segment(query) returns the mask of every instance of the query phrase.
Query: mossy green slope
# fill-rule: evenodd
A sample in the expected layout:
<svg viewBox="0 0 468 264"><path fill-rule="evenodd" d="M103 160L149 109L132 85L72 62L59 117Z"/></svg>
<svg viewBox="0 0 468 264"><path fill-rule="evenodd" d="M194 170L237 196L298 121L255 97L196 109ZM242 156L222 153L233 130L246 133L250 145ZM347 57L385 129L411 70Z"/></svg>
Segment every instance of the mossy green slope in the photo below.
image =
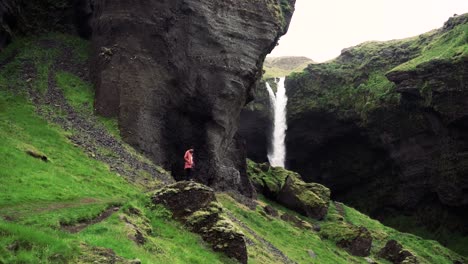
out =
<svg viewBox="0 0 468 264"><path fill-rule="evenodd" d="M300 72L304 70L309 64L314 63L311 59L304 57L268 57L265 59L263 71L264 69L263 79L267 80L273 78L285 77L289 75L294 72Z"/></svg>
<svg viewBox="0 0 468 264"><path fill-rule="evenodd" d="M54 105L38 105L36 98L48 93L49 81L55 80L68 103L80 116L92 114L92 86L85 80L65 69L52 69L55 60L60 53L52 43L58 43L72 49L73 59L82 63L87 57L87 43L72 36L52 34L35 39L23 39L14 43L0 55L0 184L0 263L87 263L100 248L112 249L119 258L119 263L138 258L143 263L228 263L233 262L222 255L214 252L199 237L187 231L185 227L172 220L169 212L163 208L149 206L149 198L144 193L148 187L160 185L159 181L142 174L146 185L128 180L69 139L78 132L50 121L65 116L64 110ZM261 238L282 251L290 259L299 263L365 263L364 259L352 256L345 251L337 248L333 239L323 239L323 234L299 229L286 222L264 216L259 209L251 211L224 194L219 198L225 208L259 236L244 232L254 243L249 245L249 263L280 263ZM462 259L455 254L434 242L425 241L413 236L399 241L427 263L448 263L449 259ZM348 221L368 227L375 236L400 238L401 234L386 228L351 209L346 208ZM62 226L71 226L99 217L104 210L116 207L115 211L108 217L75 233L66 232ZM332 203L332 211L323 223L302 217L303 220L321 224L328 237L335 237L331 233L339 223L338 216L334 217ZM115 121L105 120L108 134L113 135L119 140ZM131 239L137 230L144 233L145 244L139 244ZM47 162L28 155L27 150L47 156ZM312 249L317 255L317 259L312 259L306 250ZM295 213L265 200L283 212ZM58 70L55 74L51 77L51 70Z"/></svg>
<svg viewBox="0 0 468 264"><path fill-rule="evenodd" d="M213 252L201 239L170 219L165 210L150 210L146 204L148 198L144 193L147 189L137 181L130 182L103 162L96 159L70 139L77 132L50 121L63 117L64 113L58 106L38 104L37 100L47 93L53 64L59 54L56 43L72 50L72 60L79 62L87 59L87 42L71 36L52 34L43 37L18 40L0 55L0 167L0 263L89 263L90 258L85 257L96 247L111 248L118 256L129 260L138 258L144 263L225 263L229 261L226 257ZM91 85L65 69L56 73L57 86L62 89L64 96L78 115L92 114L93 96ZM129 207L139 208L141 215L130 220L136 225L147 218L152 232L147 236L145 245L140 245L129 239L128 223L121 218ZM114 212L110 217L92 225L78 233L70 234L61 227L65 225L71 226L97 218L107 207L123 207ZM115 123L105 120L103 127L111 128L109 134L116 133ZM47 162L28 155L27 150L47 157ZM157 179L153 179L145 186L158 185Z"/></svg>
<svg viewBox="0 0 468 264"><path fill-rule="evenodd" d="M219 194L218 199L229 212L260 236L267 240L291 259L298 263L367 263L366 258L353 256L336 245L337 241L353 236L355 231L351 226L365 226L370 232L373 239L370 258L380 263L390 263L376 255L389 239L394 239L400 242L404 247L415 255L421 263L445 263L450 264L457 260L466 261L462 257L450 250L445 248L435 241L428 240L406 233L402 233L387 227L350 207L344 206L344 216L337 211L334 203L330 204L329 214L322 222L303 217L275 203L263 198L255 210L251 210L237 202L226 194ZM305 221L321 226L321 231L317 232L298 228L283 220L266 215L261 207L268 204L280 211L295 215ZM248 247L250 263L273 263L269 257L264 255L265 249L260 242ZM245 228L239 227L248 237L254 239ZM309 249L316 254L316 258L311 257Z"/></svg>
<svg viewBox="0 0 468 264"><path fill-rule="evenodd" d="M288 81L288 95L289 99L288 106L288 115L292 117L307 110L322 109L327 109L331 112L335 111L344 117L359 117L365 122L370 112L376 109L398 104L400 95L395 91L395 85L385 77L390 72L411 71L420 68L434 60L455 63L466 59L468 55L468 14L450 18L443 29L431 31L418 36L405 39L382 42L366 42L350 48L344 49L339 57L329 62L317 64L310 64L302 73L292 73Z"/></svg>

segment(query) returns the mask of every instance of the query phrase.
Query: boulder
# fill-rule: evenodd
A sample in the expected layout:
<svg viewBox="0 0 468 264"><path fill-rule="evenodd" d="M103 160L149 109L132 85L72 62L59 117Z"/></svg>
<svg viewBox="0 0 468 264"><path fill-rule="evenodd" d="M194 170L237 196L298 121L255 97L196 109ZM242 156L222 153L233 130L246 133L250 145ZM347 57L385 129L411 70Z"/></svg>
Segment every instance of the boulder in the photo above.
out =
<svg viewBox="0 0 468 264"><path fill-rule="evenodd" d="M378 256L387 260L395 264L410 263L419 263L415 256L409 251L404 249L402 245L398 242L395 240L389 240L384 247L379 251Z"/></svg>
<svg viewBox="0 0 468 264"><path fill-rule="evenodd" d="M305 183L299 174L280 167L271 167L267 164L257 164L249 159L248 164L248 175L258 192L290 209L295 211L305 216L320 220L324 218L327 213L330 200L330 190L322 185L314 183Z"/></svg>
<svg viewBox="0 0 468 264"><path fill-rule="evenodd" d="M304 183L301 179L294 175L290 175L286 180L284 185L278 194L277 199L280 203L306 216L320 220L324 218L327 213L330 199L330 190L321 185L313 183Z"/></svg>
<svg viewBox="0 0 468 264"><path fill-rule="evenodd" d="M223 213L223 209L216 199L214 191L210 188L199 183L183 181L165 187L157 191L152 195L151 199L154 204L161 204L171 211L173 218L183 223L192 231L201 235L203 239L210 244L215 251L219 251L224 253L228 256L236 259L241 263L247 263L248 256L247 253L246 240L243 234Z"/></svg>
<svg viewBox="0 0 468 264"><path fill-rule="evenodd" d="M278 210L277 210L271 206L270 205L266 205L263 209L266 214L274 217L278 217L279 215Z"/></svg>
<svg viewBox="0 0 468 264"><path fill-rule="evenodd" d="M353 237L345 239L341 239L337 244L339 247L343 248L353 255L356 256L360 256L364 257L370 255L370 250L372 246L372 240L371 233L364 227L358 227L356 233Z"/></svg>

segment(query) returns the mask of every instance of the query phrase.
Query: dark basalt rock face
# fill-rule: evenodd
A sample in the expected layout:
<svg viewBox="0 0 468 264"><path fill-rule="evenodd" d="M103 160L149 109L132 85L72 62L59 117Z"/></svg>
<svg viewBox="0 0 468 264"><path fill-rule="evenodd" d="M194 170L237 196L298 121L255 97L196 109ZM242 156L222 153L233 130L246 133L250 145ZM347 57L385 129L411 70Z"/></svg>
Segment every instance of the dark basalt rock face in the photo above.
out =
<svg viewBox="0 0 468 264"><path fill-rule="evenodd" d="M91 67L91 76L96 88L95 108L99 115L118 117L123 139L179 177L183 172L183 155L185 150L193 145L196 150L195 161L196 167L195 174L199 181L221 190L234 190L253 197L254 191L246 176L244 141L237 136L241 108L252 99L252 91L261 76L264 58L275 46L280 36L285 33L294 10L295 0L229 1L141 1L137 3L126 1L76 0L54 0L40 1L6 0L0 4L0 48L8 44L12 36L53 31L76 33L85 38L92 38L93 56Z"/></svg>
<svg viewBox="0 0 468 264"><path fill-rule="evenodd" d="M150 157L158 164L172 170L175 175L181 174L184 151L191 145L195 146L196 177L202 182L218 189L235 189L247 195L253 195L253 188L241 184L246 181L246 175L236 167L230 158L233 154L229 149L235 143L233 139L237 131L241 108L250 100L250 94L261 74L261 66L265 57L274 47L278 38L286 31L291 14L281 9L279 2L271 0L257 1L146 1L137 3L122 1L96 1L94 5L93 24L93 79L96 86L96 99L95 106L97 113L107 116L117 116L123 139ZM293 7L295 1L291 0L289 4Z"/></svg>
<svg viewBox="0 0 468 264"><path fill-rule="evenodd" d="M13 30L17 23L16 18L19 14L18 5L16 0L5 0L0 3L0 50L11 42L12 34L13 36Z"/></svg>
<svg viewBox="0 0 468 264"><path fill-rule="evenodd" d="M468 22L468 15L451 18L442 29L413 39L387 44L364 44L355 48L344 50L341 56L332 63L311 65L303 74L295 76L286 81L289 100L288 105L288 125L287 144L289 168L302 174L305 180L322 183L332 190L333 199L341 200L382 220L397 214L409 216L430 230L441 228L468 234L466 223L468 219L468 136L468 59L461 54L445 59L429 59L415 67L393 68L419 56L423 47L442 34ZM390 90L371 103L358 105L359 100L370 97L369 92L358 93L360 87L367 85L375 75L379 75L379 82L374 80L373 86L387 85ZM354 94L347 99L348 94L339 92L349 88ZM303 98L315 98L306 105ZM390 95L397 100L386 100ZM349 101L355 105L348 106Z"/></svg>
<svg viewBox="0 0 468 264"><path fill-rule="evenodd" d="M59 32L72 33L76 32L73 23L73 19L75 12L73 5L74 2L88 2L93 0L45 0L41 1L35 0L2 0L0 3L0 49L8 45L13 37L20 35L34 35L57 31Z"/></svg>
<svg viewBox="0 0 468 264"><path fill-rule="evenodd" d="M274 111L271 106L269 95L267 91L265 82L261 81L254 89L254 100L248 104L242 109L240 119L239 135L245 140L247 148L247 157L252 160L260 163L267 162L268 160L267 156L270 149L271 135L274 119Z"/></svg>

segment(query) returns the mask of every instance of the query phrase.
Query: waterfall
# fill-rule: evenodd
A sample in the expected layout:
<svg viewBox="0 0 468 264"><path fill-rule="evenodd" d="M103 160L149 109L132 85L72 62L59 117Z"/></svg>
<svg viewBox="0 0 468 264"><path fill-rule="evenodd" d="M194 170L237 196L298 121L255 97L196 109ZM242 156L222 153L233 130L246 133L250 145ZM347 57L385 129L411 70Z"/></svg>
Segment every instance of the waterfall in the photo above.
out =
<svg viewBox="0 0 468 264"><path fill-rule="evenodd" d="M274 166L284 167L285 165L286 150L285 141L287 125L286 120L286 111L287 99L285 87L285 78L281 77L277 83L277 91L276 96L267 81L266 85L269 93L271 105L274 110L274 126L272 140L272 151L268 154L268 158L271 165Z"/></svg>

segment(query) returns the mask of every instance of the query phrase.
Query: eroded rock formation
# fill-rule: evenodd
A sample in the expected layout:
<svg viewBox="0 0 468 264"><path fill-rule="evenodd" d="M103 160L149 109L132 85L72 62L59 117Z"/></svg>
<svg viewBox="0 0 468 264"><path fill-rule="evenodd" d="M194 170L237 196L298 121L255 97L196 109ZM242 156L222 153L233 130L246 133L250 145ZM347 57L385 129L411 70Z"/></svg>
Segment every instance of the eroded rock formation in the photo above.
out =
<svg viewBox="0 0 468 264"><path fill-rule="evenodd" d="M402 214L411 217L416 224L426 226L429 230L448 229L467 234L466 223L468 219L468 160L467 156L468 137L468 58L462 47L466 42L458 42L461 32L466 32L467 15L450 18L443 28L411 39L381 43L366 43L343 51L341 56L329 63L310 65L304 73L296 75L286 83L289 97L288 110L289 115L287 144L290 169L297 170L308 181L321 182L332 189L333 198L344 201L381 219ZM438 48L445 51L444 55L436 56Z"/></svg>
<svg viewBox="0 0 468 264"><path fill-rule="evenodd" d="M195 148L196 177L202 182L218 189L235 189L247 195L253 195L253 191L245 175L232 160L232 155L240 155L229 150L232 145L239 146L233 139L237 131L241 108L251 99L249 95L261 74L261 68L264 58L274 47L278 38L286 31L295 1L266 0L260 1L147 1L136 3L125 1L96 1L94 6L93 31L94 68L93 79L96 86L96 112L106 116L117 116L124 140L151 157L155 162L173 171L175 175L181 174L183 152L193 144Z"/></svg>
<svg viewBox="0 0 468 264"><path fill-rule="evenodd" d="M6 45L15 34L29 34L53 31L75 33L92 40L93 56L90 71L96 90L95 110L98 114L110 117L118 117L123 139L177 176L183 173L183 152L191 146L195 146L196 177L202 182L221 190L233 189L249 196L255 195L246 175L245 168L243 142L236 137L241 108L252 99L252 89L261 77L264 58L275 46L280 36L286 32L294 9L295 0L227 1L211 1L173 0L157 1L144 0L136 3L127 1L75 0L33 1L7 0L0 3L0 47Z"/></svg>

